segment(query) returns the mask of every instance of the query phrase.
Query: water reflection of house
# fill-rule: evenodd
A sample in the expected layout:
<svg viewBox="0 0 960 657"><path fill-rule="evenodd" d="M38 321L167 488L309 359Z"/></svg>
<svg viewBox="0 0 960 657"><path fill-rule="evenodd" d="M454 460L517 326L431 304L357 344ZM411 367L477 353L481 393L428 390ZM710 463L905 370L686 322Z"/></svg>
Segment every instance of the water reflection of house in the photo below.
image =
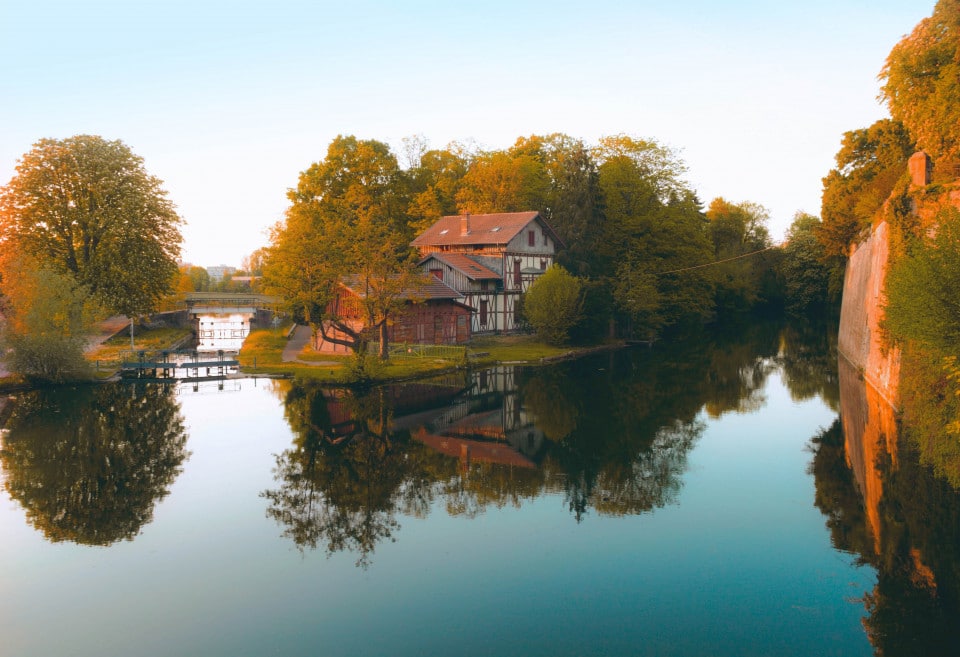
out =
<svg viewBox="0 0 960 657"><path fill-rule="evenodd" d="M468 456L472 460L533 467L544 442L544 433L535 425L535 418L522 407L515 381L516 368L508 365L473 373L467 393L458 397L457 403L425 425L422 430L413 434L414 438L441 452L460 457Z"/></svg>
<svg viewBox="0 0 960 657"><path fill-rule="evenodd" d="M535 425L535 418L521 406L515 382L515 367L504 366L474 373L466 380L461 373L433 383L414 383L382 388L382 408L389 409L389 414L355 417L356 403L350 393L342 390L325 391L326 407L329 418L328 436L333 440L370 430L377 431L378 421L388 422L388 432L410 431L410 436L427 446L452 457L524 467L535 467L545 440L544 433Z"/></svg>

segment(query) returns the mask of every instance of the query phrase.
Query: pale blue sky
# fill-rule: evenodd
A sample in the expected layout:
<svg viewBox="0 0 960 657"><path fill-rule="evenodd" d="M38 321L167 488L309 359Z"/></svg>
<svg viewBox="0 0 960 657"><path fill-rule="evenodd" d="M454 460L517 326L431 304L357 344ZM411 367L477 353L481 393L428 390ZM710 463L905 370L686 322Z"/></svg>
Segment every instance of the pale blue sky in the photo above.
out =
<svg viewBox="0 0 960 657"><path fill-rule="evenodd" d="M779 239L797 209L819 214L821 180L832 165L843 131L867 126L887 113L877 101L877 75L891 47L934 7L934 0L840 0L709 2L705 0L554 2L351 2L175 0L99 1L0 0L0 185L11 179L17 160L37 139L87 133L125 141L161 180L185 221L184 259L200 264L239 264L242 257L267 242L265 230L284 216L286 189L295 186L299 172L324 156L328 144L338 133L387 141L398 151L403 137L422 133L434 147L471 139L484 148L504 148L521 136L563 132L592 143L604 135L623 133L654 139L677 150L689 169L687 178L706 205L714 197L760 203L772 211L771 231Z"/></svg>

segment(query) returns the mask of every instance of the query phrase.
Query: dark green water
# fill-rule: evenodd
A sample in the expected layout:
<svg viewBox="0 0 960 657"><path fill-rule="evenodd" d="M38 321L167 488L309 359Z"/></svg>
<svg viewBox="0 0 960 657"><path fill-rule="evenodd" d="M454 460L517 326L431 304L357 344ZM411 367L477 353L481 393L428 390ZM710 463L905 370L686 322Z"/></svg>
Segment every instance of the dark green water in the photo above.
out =
<svg viewBox="0 0 960 657"><path fill-rule="evenodd" d="M534 369L507 367L359 394L253 379L173 387L116 385L22 394L8 409L0 462L0 656L125 655L859 655L953 654L960 562L958 495L916 462L909 449L877 450L869 401L846 374L843 393L827 333L754 325L725 338L702 338Z"/></svg>

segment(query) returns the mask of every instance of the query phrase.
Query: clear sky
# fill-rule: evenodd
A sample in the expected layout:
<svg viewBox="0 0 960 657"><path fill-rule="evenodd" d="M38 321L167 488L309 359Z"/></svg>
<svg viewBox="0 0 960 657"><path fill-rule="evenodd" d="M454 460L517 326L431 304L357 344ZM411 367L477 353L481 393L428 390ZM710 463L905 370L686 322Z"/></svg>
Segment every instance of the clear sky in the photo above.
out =
<svg viewBox="0 0 960 657"><path fill-rule="evenodd" d="M239 265L241 258L267 242L266 230L284 216L287 189L295 186L299 172L324 156L328 144L338 133L382 140L399 152L402 138L418 133L439 148L454 140L475 142L483 148L505 148L521 136L564 132L593 144L600 136L621 133L655 140L676 150L689 169L687 178L705 204L717 196L762 204L771 211L771 231L778 240L798 209L819 215L821 179L831 167L843 132L867 126L887 114L877 100L877 76L892 46L933 10L934 0L590 1L387 1L233 0L0 0L0 185L13 177L17 160L40 138L92 134L124 141L162 181L185 221L183 259L202 265Z"/></svg>

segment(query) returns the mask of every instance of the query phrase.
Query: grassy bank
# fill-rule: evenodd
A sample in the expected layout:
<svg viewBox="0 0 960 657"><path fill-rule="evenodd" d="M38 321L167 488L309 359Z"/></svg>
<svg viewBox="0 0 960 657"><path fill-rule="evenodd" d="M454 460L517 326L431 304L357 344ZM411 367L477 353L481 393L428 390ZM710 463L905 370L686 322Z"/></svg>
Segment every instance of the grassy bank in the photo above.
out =
<svg viewBox="0 0 960 657"><path fill-rule="evenodd" d="M375 383L419 378L469 366L487 366L502 363L535 365L580 355L601 349L618 348L621 344L597 345L586 347L552 346L537 340L535 336L522 336L512 335L475 338L466 349L466 355L444 358L427 355L410 357L396 356L384 364L371 355L363 365L365 376ZM296 360L283 361L283 352L288 343L289 327L253 331L245 341L238 357L242 373L293 376L337 384L342 384L357 378L359 364L356 357L316 353L308 344L294 356Z"/></svg>
<svg viewBox="0 0 960 657"><path fill-rule="evenodd" d="M129 335L122 334L114 336L85 354L86 359L94 366L94 373L97 378L108 378L117 372L122 361L131 359L131 348ZM192 336L192 330L185 328L175 328L164 327L152 329L141 328L135 333L133 351L144 351L148 353L154 353L167 350L175 349L177 345Z"/></svg>
<svg viewBox="0 0 960 657"><path fill-rule="evenodd" d="M384 364L372 355L361 365L355 357L314 352L308 344L292 356L294 360L284 361L283 353L288 344L290 325L282 328L257 330L249 334L238 356L242 373L303 378L334 384L342 384L356 380L361 374L373 383L416 379L470 366L489 366L499 364L537 365L578 356L598 350L621 347L619 343L576 347L548 345L529 335L487 336L474 339L466 349L466 358L463 354L444 358L427 355L409 357L396 356ZM119 334L87 353L87 359L93 365L95 378L108 379L118 372L121 361L131 357L129 336ZM169 349L191 335L189 329L160 328L151 330L143 329L135 337L135 349L150 353ZM0 378L0 392L24 389L25 381L16 375Z"/></svg>

